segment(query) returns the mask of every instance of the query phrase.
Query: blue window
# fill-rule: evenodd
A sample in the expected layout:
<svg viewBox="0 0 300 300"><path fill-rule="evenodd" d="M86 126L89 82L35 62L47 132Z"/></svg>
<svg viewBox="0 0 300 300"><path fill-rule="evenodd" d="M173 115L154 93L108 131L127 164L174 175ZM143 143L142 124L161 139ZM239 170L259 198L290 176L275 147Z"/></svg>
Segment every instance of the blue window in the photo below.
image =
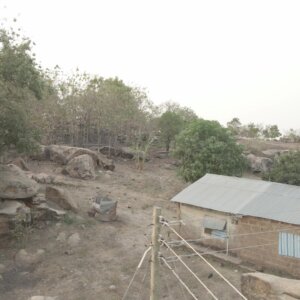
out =
<svg viewBox="0 0 300 300"><path fill-rule="evenodd" d="M280 232L279 235L279 240L278 247L279 255L293 257L300 258L300 235L292 234L293 233Z"/></svg>

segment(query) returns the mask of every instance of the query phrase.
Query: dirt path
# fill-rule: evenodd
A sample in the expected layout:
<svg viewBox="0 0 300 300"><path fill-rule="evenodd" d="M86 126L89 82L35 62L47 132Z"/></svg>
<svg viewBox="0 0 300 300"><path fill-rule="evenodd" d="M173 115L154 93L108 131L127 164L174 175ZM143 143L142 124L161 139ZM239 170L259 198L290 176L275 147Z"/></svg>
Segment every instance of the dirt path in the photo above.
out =
<svg viewBox="0 0 300 300"><path fill-rule="evenodd" d="M0 262L6 266L6 270L0 283L0 299L11 300L27 300L30 296L37 295L56 296L60 299L80 300L121 299L142 254L149 245L151 232L152 205L158 205L162 207L165 215L170 219L175 218L175 210L168 200L186 185L176 175L176 171L167 160L156 160L148 163L142 172L137 171L133 162L117 162L115 172L100 172L95 181L86 181L63 178L63 187L69 191L80 207L79 215L72 215L61 222L49 222L27 230L20 241L9 239L1 242L0 249ZM90 199L97 194L106 195L118 201L118 221L109 223L103 223L87 216ZM14 256L20 248L25 248L29 251L44 249L46 254L41 263L30 270L17 269L14 263ZM146 262L132 287L127 299L148 299L148 283L149 270ZM178 289L178 285L170 273L165 273L162 285L162 299L183 299L182 291ZM40 172L54 173L58 166L53 164L31 164L31 168L35 171ZM80 241L78 246L69 246L67 241L58 241L56 237L65 235L66 239L73 233L79 233ZM226 269L223 265L224 270L233 276L238 285L240 275L229 266ZM207 276L204 266L199 265L199 272L204 272L202 276ZM220 292L228 290L220 286Z"/></svg>

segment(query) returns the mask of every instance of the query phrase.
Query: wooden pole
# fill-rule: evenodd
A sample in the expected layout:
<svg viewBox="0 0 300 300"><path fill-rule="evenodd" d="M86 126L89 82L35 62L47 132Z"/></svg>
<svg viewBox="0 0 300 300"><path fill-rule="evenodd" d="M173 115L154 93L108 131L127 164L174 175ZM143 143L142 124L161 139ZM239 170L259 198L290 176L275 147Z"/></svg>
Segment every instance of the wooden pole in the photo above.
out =
<svg viewBox="0 0 300 300"><path fill-rule="evenodd" d="M159 207L154 207L153 210L153 220L152 241L152 245L151 266L150 289L150 300L159 300L159 249L160 247L159 238L161 227L160 221L159 218L161 214L161 208Z"/></svg>

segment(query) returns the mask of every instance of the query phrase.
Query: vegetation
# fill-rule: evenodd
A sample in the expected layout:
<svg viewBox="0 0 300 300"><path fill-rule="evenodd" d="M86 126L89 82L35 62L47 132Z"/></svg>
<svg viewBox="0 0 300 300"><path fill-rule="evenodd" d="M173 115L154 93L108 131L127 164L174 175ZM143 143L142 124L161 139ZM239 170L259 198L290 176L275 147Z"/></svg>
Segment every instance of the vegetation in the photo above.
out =
<svg viewBox="0 0 300 300"><path fill-rule="evenodd" d="M266 180L282 183L290 184L295 185L300 185L300 151L295 151L297 152L291 152L282 155L277 158L271 171L270 172L263 175L263 179Z"/></svg>
<svg viewBox="0 0 300 300"><path fill-rule="evenodd" d="M176 143L175 155L181 160L180 175L187 181L195 181L207 173L241 176L246 165L244 157L242 155L243 148L235 142L233 137L226 128L222 127L217 121L209 121L201 119L189 124L186 129L181 132L178 137Z"/></svg>
<svg viewBox="0 0 300 300"><path fill-rule="evenodd" d="M30 117L31 113L30 108L34 107L34 103L42 98L47 86L47 82L42 71L37 65L31 51L31 44L29 40L23 39L19 41L15 32L9 32L2 30L0 32L0 104L1 108L0 113L0 154L13 145L17 151L30 152L35 146L38 139L38 132L34 123L34 120Z"/></svg>

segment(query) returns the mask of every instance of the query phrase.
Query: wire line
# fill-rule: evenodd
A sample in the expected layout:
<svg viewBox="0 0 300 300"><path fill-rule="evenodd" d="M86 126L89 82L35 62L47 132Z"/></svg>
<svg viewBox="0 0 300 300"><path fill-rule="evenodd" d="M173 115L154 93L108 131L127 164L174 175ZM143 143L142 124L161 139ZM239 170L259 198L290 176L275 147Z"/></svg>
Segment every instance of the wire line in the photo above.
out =
<svg viewBox="0 0 300 300"><path fill-rule="evenodd" d="M180 277L175 271L162 256L161 259L167 267L174 275L178 280L185 288L189 294L194 298L192 299L199 300L189 288Z"/></svg>
<svg viewBox="0 0 300 300"><path fill-rule="evenodd" d="M247 300L247 299L232 283L227 279L212 265L198 252L197 252L191 244L185 241L185 239L174 229L166 222L164 221L160 222L165 225L174 233L181 239L182 239L187 246L192 249L192 251L196 253L197 257L198 256L215 271L229 286L233 289L245 300ZM166 245L168 244L164 242L165 246ZM173 250L172 252L174 252ZM169 248L169 245L168 246Z"/></svg>
<svg viewBox="0 0 300 300"><path fill-rule="evenodd" d="M127 296L129 290L133 282L138 271L142 265L143 262L147 254L150 250L153 247L149 247L143 254L141 259L134 273L126 290L122 298L122 300L124 300Z"/></svg>
<svg viewBox="0 0 300 300"><path fill-rule="evenodd" d="M218 299L213 293L203 282L189 267L177 254L165 241L161 240L161 241L178 259L187 269L196 279L206 290L215 300L219 300Z"/></svg>

